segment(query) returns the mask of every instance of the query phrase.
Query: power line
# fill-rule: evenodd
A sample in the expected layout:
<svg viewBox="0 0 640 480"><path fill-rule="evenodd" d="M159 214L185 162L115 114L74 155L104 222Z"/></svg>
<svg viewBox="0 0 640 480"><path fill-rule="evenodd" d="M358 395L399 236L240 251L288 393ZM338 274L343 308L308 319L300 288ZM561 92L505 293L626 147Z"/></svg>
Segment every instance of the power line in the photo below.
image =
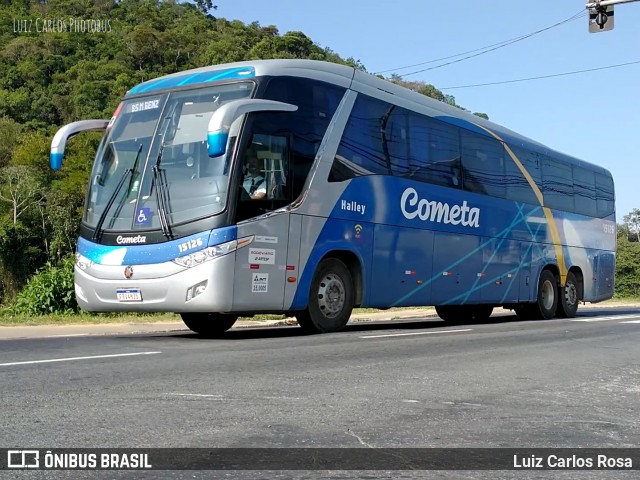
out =
<svg viewBox="0 0 640 480"><path fill-rule="evenodd" d="M428 61L376 72L378 74L410 68L437 62L469 54L474 54L463 58L435 66L405 74L403 76L411 75L438 68L459 62L485 54L518 42L571 21L573 21L588 15L582 8L579 12L568 18L552 25L536 31L507 40L468 51Z"/></svg>
<svg viewBox="0 0 640 480"><path fill-rule="evenodd" d="M467 88L487 86L505 84L536 80L564 76L572 75L596 71L621 67L636 64L640 64L640 60L628 62L619 64L574 71L561 73L517 79L510 80L476 84L454 86L438 88L440 90L447 90Z"/></svg>

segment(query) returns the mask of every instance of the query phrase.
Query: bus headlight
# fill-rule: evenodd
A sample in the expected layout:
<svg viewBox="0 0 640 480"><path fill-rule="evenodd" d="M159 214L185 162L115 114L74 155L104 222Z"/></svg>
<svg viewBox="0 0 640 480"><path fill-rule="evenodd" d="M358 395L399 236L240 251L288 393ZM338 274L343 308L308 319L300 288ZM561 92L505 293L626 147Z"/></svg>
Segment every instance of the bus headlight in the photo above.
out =
<svg viewBox="0 0 640 480"><path fill-rule="evenodd" d="M209 247L199 251L180 257L173 259L174 262L184 267L189 268L199 265L215 258L223 256L236 250L241 247L247 245L253 241L253 236L252 236L241 239L232 241Z"/></svg>
<svg viewBox="0 0 640 480"><path fill-rule="evenodd" d="M93 264L94 266L94 262L85 257L79 253L75 253L75 264L79 269L84 270L90 268Z"/></svg>

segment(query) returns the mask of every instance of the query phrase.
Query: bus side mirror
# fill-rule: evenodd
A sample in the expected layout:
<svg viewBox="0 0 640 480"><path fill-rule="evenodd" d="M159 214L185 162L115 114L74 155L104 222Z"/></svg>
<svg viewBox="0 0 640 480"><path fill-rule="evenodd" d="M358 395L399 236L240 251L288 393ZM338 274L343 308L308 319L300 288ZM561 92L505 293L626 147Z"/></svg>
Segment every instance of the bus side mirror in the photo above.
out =
<svg viewBox="0 0 640 480"><path fill-rule="evenodd" d="M50 165L53 170L60 170L62 166L62 162L66 145L68 138L85 131L96 130L105 130L110 120L85 120L71 123L64 126L59 129L52 140L50 154Z"/></svg>
<svg viewBox="0 0 640 480"><path fill-rule="evenodd" d="M215 157L223 155L226 151L227 142L231 124L238 118L246 113L261 111L296 111L298 107L294 105L276 101L260 99L240 99L224 104L214 112L208 124L207 135L208 153L209 157Z"/></svg>

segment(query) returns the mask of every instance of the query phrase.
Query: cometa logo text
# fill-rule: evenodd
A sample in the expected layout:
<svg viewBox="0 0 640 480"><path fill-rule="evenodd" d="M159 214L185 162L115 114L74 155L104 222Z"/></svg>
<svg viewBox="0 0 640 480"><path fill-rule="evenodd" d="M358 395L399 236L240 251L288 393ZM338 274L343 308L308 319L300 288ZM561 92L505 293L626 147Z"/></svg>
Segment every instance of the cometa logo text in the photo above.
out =
<svg viewBox="0 0 640 480"><path fill-rule="evenodd" d="M118 236L116 239L116 243L120 245L135 244L147 243L146 242L146 236L139 235L132 237L128 237Z"/></svg>
<svg viewBox="0 0 640 480"><path fill-rule="evenodd" d="M433 222L474 227L479 227L479 223L480 209L475 207L470 208L465 200L461 205L455 205L451 206L447 203L432 201L425 199L420 199L416 190L412 188L407 188L403 193L401 199L401 209L405 218L410 219L418 218L423 221L429 221Z"/></svg>

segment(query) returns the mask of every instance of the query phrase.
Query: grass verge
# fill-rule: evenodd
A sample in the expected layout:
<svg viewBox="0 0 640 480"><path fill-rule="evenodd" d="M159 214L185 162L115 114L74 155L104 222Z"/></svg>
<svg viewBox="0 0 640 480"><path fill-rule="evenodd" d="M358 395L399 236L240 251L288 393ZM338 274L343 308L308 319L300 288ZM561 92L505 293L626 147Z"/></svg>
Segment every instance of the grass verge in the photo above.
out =
<svg viewBox="0 0 640 480"><path fill-rule="evenodd" d="M172 313L142 314L125 313L95 314L84 312L65 315L56 314L39 316L32 316L11 314L6 311L0 311L0 326L28 326L51 325L60 325L123 324L162 323L181 322L180 316ZM352 314L371 314L407 310L422 310L427 309L431 307L409 307L405 308L394 308L383 310L368 308L355 308ZM280 320L286 318L286 315L268 314L257 314L252 317L241 317L240 320L263 321Z"/></svg>

